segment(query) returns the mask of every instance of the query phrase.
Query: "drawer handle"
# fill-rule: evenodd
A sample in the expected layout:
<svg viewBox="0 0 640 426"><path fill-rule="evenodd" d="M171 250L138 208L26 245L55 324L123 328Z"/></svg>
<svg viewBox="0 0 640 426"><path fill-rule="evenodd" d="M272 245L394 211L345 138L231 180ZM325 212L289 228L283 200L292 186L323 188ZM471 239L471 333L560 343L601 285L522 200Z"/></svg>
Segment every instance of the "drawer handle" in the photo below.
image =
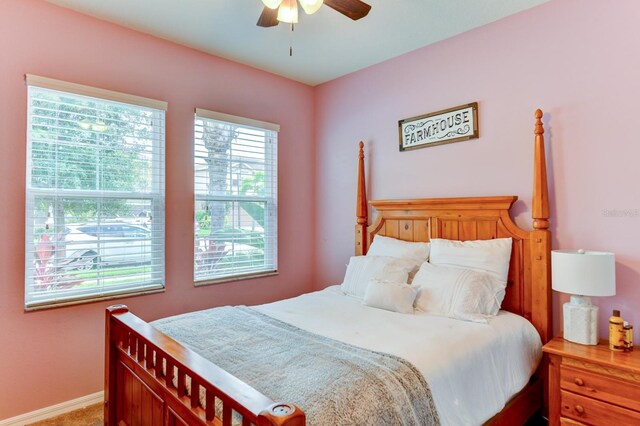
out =
<svg viewBox="0 0 640 426"><path fill-rule="evenodd" d="M575 378L574 381L574 383L578 386L584 386L584 382L583 379L579 378Z"/></svg>
<svg viewBox="0 0 640 426"><path fill-rule="evenodd" d="M583 406L579 405L575 405L575 407L574 407L576 412L580 414L583 414L584 412L585 411Z"/></svg>

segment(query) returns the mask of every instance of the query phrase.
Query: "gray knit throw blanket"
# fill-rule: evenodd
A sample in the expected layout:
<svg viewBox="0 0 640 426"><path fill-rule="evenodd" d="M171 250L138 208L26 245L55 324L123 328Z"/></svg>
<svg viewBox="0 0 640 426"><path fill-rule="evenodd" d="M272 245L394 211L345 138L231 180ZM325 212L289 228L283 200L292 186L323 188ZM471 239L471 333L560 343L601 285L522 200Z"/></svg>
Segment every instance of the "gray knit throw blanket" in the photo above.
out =
<svg viewBox="0 0 640 426"><path fill-rule="evenodd" d="M153 322L153 326L240 379L275 401L297 404L306 414L307 425L323 426L328 425L439 425L439 420L430 390L424 378L411 363L398 357L364 349L311 333L260 313L247 306L218 308L166 318Z"/></svg>

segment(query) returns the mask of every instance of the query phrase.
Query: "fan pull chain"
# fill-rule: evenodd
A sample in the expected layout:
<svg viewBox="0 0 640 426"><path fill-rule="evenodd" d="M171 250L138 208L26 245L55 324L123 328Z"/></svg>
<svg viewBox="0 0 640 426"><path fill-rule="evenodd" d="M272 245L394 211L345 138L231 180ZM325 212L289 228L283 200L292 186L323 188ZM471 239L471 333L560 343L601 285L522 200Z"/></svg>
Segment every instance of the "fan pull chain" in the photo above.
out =
<svg viewBox="0 0 640 426"><path fill-rule="evenodd" d="M293 50L292 46L293 42L294 24L295 23L291 23L290 43L289 54L291 58L292 56Z"/></svg>

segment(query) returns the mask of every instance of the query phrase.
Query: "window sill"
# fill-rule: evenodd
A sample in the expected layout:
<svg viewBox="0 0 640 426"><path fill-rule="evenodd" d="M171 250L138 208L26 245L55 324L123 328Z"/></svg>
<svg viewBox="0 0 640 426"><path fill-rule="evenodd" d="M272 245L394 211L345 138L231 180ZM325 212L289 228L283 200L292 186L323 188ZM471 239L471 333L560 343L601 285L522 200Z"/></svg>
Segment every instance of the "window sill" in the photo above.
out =
<svg viewBox="0 0 640 426"><path fill-rule="evenodd" d="M211 285L220 284L238 281L259 278L274 276L280 275L278 271L268 271L266 272L261 272L242 275L224 277L215 279L207 279L195 281L194 284L195 287L199 287Z"/></svg>
<svg viewBox="0 0 640 426"><path fill-rule="evenodd" d="M24 311L28 312L44 310L84 304L117 299L147 295L161 293L165 293L165 287L157 288L146 290L138 290L134 291L117 293L101 296L89 296L81 298L72 299L61 301L44 302L33 304L29 306L25 306Z"/></svg>

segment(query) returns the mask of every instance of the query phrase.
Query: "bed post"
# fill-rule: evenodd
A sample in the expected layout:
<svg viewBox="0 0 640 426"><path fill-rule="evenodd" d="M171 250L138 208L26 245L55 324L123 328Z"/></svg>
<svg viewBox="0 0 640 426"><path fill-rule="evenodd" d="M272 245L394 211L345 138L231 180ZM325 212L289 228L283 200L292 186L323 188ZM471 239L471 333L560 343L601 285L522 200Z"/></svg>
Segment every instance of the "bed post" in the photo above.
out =
<svg viewBox="0 0 640 426"><path fill-rule="evenodd" d="M552 335L551 272L550 265L551 237L549 229L549 205L544 138L544 130L542 120L543 112L538 108L535 113L536 122L535 127L534 178L532 207L533 229L531 237L532 297L532 322L539 332L544 343L551 339Z"/></svg>
<svg viewBox="0 0 640 426"><path fill-rule="evenodd" d="M365 255L368 248L367 225L368 227L368 209L366 193L366 189L364 167L364 143L360 140L359 145L357 193L356 208L357 223L355 227L355 255Z"/></svg>
<svg viewBox="0 0 640 426"><path fill-rule="evenodd" d="M117 379L116 375L118 358L117 357L117 333L113 326L112 317L117 314L125 313L129 311L127 305L113 305L106 308L105 341L105 374L104 397L104 425L116 425L116 405L115 400L117 384Z"/></svg>

